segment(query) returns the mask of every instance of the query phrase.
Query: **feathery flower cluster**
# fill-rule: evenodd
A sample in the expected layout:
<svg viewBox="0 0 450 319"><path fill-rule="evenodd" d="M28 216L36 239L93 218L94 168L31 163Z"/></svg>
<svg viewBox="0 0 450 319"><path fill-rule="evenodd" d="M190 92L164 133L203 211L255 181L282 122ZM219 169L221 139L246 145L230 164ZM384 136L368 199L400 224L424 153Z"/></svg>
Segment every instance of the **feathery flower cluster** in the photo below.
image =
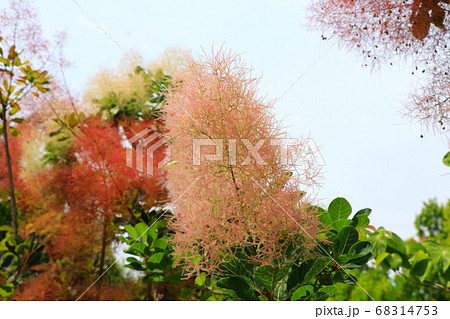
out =
<svg viewBox="0 0 450 319"><path fill-rule="evenodd" d="M244 65L239 56L222 50L198 60L189 59L186 67L175 76L175 87L169 92L166 119L166 127L172 139L172 160L179 163L169 166L168 173L169 187L175 208L175 216L169 225L174 232L173 243L176 257L184 265L187 276L203 271L213 274L219 272L221 262L234 254L237 250L250 252L247 257L257 264L269 264L281 266L311 252L320 236L319 223L310 205L311 201L307 199L305 189L316 182L320 169L305 153L305 142L299 140L288 147L285 143L287 136L271 112L271 104L257 96L257 86L259 79L252 77L251 70ZM295 254L286 254L292 245L298 248ZM302 170L298 173L298 163L302 164Z"/></svg>
<svg viewBox="0 0 450 319"><path fill-rule="evenodd" d="M412 63L413 69L412 74L419 75L418 87L411 93L403 111L404 115L412 119L416 119L434 129L438 128L441 132L450 126L450 110L449 106L450 94L449 84L450 74L450 52L449 48L450 38L450 4L448 0L356 0L352 1L344 0L317 0L310 6L310 18L313 27L322 30L324 38L336 36L341 44L353 51L360 53L365 58L365 65L371 65L376 68L384 64L392 64L403 61Z"/></svg>

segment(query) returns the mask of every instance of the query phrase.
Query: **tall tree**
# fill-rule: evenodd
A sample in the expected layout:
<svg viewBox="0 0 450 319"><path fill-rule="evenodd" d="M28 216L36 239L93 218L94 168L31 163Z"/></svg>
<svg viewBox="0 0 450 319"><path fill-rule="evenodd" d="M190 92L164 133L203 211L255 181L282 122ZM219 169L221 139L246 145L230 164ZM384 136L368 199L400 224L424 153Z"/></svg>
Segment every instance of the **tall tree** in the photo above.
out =
<svg viewBox="0 0 450 319"><path fill-rule="evenodd" d="M9 142L9 134L16 137L20 134L19 129L10 123L23 123L25 120L14 115L21 109L19 104L25 97L30 92L39 97L38 92L46 93L49 89L45 86L49 84L50 77L46 71L35 70L30 66L28 61L23 62L14 44L9 49L4 51L2 47L0 46L0 77L1 81L0 92L0 103L1 107L0 114L1 121L0 131L3 136L3 142L7 167L11 205L11 214L14 236L18 238L17 213L14 182ZM0 37L0 45L2 40Z"/></svg>
<svg viewBox="0 0 450 319"><path fill-rule="evenodd" d="M155 167L152 176L126 165L127 140L144 130L162 133L165 125L160 117L164 97L161 92L161 87L170 85L170 78L161 70L150 71L127 64L121 64L118 68L106 74L102 70L91 82L90 88L98 88L85 96L91 115L80 112L63 113L58 110L57 127L53 127L46 142L42 165L28 176L24 176L24 192L32 201L32 213L27 216L27 228L47 235L50 264L43 275L29 282L22 293L16 295L22 299L77 299L97 278L103 277L83 295L83 300L130 299L130 283L115 266L104 275L104 271L114 260L116 235L122 233L124 224L137 224L152 207L164 205L167 200L164 171ZM62 285L55 285L44 294L33 287L43 285L43 281L60 282L70 268L70 275ZM161 147L154 153L155 165L165 155L165 148ZM109 77L107 87L103 81L105 76ZM147 162L145 156L142 163L146 167ZM125 284L129 287L122 294ZM52 227L47 226L51 219Z"/></svg>
<svg viewBox="0 0 450 319"><path fill-rule="evenodd" d="M416 218L415 222L415 226L417 231L417 235L419 238L426 237L432 237L437 239L442 245L450 246L450 238L449 234L450 228L450 200L446 203L438 203L437 199L430 199L429 201L423 203L423 207L420 214Z"/></svg>

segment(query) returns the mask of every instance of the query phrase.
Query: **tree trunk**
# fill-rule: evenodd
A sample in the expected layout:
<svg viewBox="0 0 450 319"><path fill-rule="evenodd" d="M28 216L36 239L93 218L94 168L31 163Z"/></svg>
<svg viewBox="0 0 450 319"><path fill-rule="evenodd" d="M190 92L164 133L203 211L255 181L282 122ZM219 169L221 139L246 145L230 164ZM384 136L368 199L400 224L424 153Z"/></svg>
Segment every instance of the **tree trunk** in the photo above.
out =
<svg viewBox="0 0 450 319"><path fill-rule="evenodd" d="M103 219L103 223L102 242L101 253L100 257L99 270L98 276L102 276L103 272L104 265L105 259L105 255L107 240L107 219L105 216Z"/></svg>
<svg viewBox="0 0 450 319"><path fill-rule="evenodd" d="M2 116L3 132L5 152L6 162L8 173L9 185L10 189L11 209L11 215L14 238L18 240L17 210L16 209L15 188L14 185L12 168L10 152L9 153L8 130L8 124L6 116L6 107L7 106L3 105L3 112Z"/></svg>

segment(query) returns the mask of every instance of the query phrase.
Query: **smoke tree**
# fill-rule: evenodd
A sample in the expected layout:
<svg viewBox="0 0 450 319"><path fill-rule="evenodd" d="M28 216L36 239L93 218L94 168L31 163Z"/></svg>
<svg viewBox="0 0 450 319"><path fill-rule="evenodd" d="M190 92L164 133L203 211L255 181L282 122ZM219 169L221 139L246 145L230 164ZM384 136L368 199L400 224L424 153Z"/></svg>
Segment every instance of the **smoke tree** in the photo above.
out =
<svg viewBox="0 0 450 319"><path fill-rule="evenodd" d="M271 112L271 104L257 95L257 80L238 56L224 49L198 60L190 59L185 69L176 75L174 80L175 86L168 95L165 108L167 128L173 140L171 144L172 159L178 163L168 168L168 176L172 199L180 198L176 203L176 214L169 227L175 232L173 242L175 254L184 265L187 275L199 274L202 270L212 274L220 270L220 264L224 259L237 257L237 250L246 251L249 259L258 264L273 264L280 268L300 256L307 256L321 239L316 216L308 208L311 202L306 193L306 186L314 183L320 172L313 162L297 175L295 165L304 158L303 141L299 140L288 147L284 144L287 136ZM288 251L294 242L296 247L289 256ZM283 146L286 146L286 158L283 157Z"/></svg>
<svg viewBox="0 0 450 319"><path fill-rule="evenodd" d="M318 0L313 3L310 9L310 17L313 28L321 29L324 34L324 38L338 37L340 44L362 55L368 65L375 67L388 63L393 64L400 58L413 64L413 74L420 74L419 86L410 95L409 101L405 105L404 114L412 119L416 119L433 129L448 130L450 118L450 50L449 46L450 40L450 4L448 0Z"/></svg>

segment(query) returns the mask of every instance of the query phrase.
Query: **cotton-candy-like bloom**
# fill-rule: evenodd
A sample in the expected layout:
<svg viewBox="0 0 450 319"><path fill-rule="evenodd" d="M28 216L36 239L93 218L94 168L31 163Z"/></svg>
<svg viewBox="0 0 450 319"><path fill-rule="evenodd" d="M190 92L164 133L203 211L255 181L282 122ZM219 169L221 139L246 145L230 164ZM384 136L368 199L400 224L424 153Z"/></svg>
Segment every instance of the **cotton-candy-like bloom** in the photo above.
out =
<svg viewBox="0 0 450 319"><path fill-rule="evenodd" d="M411 119L417 120L441 132L450 125L450 110L449 106L450 94L449 85L450 81L450 52L449 48L450 38L450 2L445 0L318 0L313 2L309 10L312 26L321 30L329 38L336 36L340 44L362 55L365 61L365 65L371 65L376 68L384 64L391 64L403 61L412 63L412 74L420 76L417 88L412 91L402 113Z"/></svg>
<svg viewBox="0 0 450 319"><path fill-rule="evenodd" d="M175 88L169 92L166 123L172 142L171 148L172 158L178 164L169 166L168 173L169 187L174 204L175 216L169 225L174 232L173 242L176 258L184 265L187 275L205 271L211 273L220 272L220 263L237 250L246 251L249 258L257 264L269 264L281 266L311 252L320 236L319 223L313 211L309 210L310 203L305 194L306 184L313 184L319 173L319 169L305 154L304 143L300 141L286 148L277 145L287 137L271 112L271 104L257 96L258 79L251 76L251 70L242 63L239 56L222 50L198 60L190 59L184 69L175 76ZM292 244L299 248L295 254L286 254ZM283 155L287 149L288 161ZM298 172L299 162L303 168Z"/></svg>

